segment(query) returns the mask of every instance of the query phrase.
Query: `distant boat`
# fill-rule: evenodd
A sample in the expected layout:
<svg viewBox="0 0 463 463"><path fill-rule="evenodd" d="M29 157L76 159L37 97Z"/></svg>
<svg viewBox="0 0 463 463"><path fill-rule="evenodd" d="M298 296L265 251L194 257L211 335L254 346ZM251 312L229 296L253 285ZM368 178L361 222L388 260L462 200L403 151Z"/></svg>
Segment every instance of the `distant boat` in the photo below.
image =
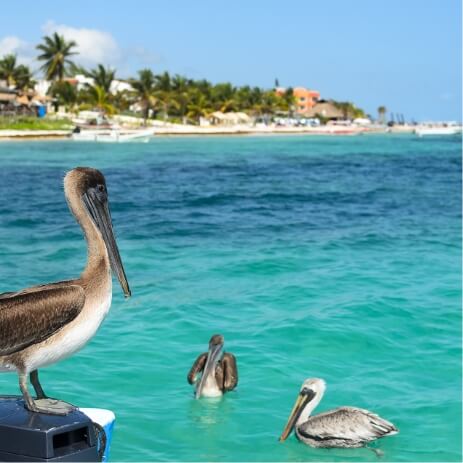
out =
<svg viewBox="0 0 463 463"><path fill-rule="evenodd" d="M462 128L458 126L452 126L442 127L420 127L415 129L415 134L421 137L423 136L450 135L454 135L462 132Z"/></svg>
<svg viewBox="0 0 463 463"><path fill-rule="evenodd" d="M72 135L72 139L76 141L82 141L105 142L111 143L134 142L148 142L153 134L153 130L151 129L147 130L123 131L112 129L106 130L102 129L92 130L85 130L75 131Z"/></svg>

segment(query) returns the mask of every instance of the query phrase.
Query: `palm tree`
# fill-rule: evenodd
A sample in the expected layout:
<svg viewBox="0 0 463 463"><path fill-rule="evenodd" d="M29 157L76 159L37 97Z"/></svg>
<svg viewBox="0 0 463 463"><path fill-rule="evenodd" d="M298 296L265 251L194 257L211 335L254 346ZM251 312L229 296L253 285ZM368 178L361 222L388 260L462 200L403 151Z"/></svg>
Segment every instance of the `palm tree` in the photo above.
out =
<svg viewBox="0 0 463 463"><path fill-rule="evenodd" d="M72 62L69 57L78 53L72 50L77 46L76 42L72 41L67 42L64 37L55 32L52 36L47 36L43 37L44 43L35 47L43 53L38 56L38 60L45 61L41 68L45 73L48 80L63 80L67 66L71 66Z"/></svg>
<svg viewBox="0 0 463 463"><path fill-rule="evenodd" d="M31 72L28 66L24 65L16 65L16 54L10 54L5 56L0 61L0 79L4 79L9 87L14 87L19 90L23 91L33 87L35 83L32 78Z"/></svg>
<svg viewBox="0 0 463 463"><path fill-rule="evenodd" d="M387 111L387 108L384 106L379 106L377 110L378 114L378 120L382 123L386 122L385 121L385 115Z"/></svg>
<svg viewBox="0 0 463 463"><path fill-rule="evenodd" d="M333 101L333 105L337 108L342 111L344 119L360 117L362 117L364 114L363 110L356 108L354 104L350 102L339 102Z"/></svg>
<svg viewBox="0 0 463 463"><path fill-rule="evenodd" d="M236 90L231 84L227 82L228 83L218 83L212 88L211 95L212 102L216 110L227 110L228 107L232 108L233 104L231 102L234 98Z"/></svg>
<svg viewBox="0 0 463 463"><path fill-rule="evenodd" d="M206 116L212 112L212 109L210 105L210 102L204 94L199 90L195 88L192 88L189 93L189 102L187 108L187 117L196 120L202 116Z"/></svg>
<svg viewBox="0 0 463 463"><path fill-rule="evenodd" d="M103 113L110 114L114 114L115 110L114 106L110 102L110 94L102 86L98 85L89 86L88 91L89 99L91 103Z"/></svg>
<svg viewBox="0 0 463 463"><path fill-rule="evenodd" d="M155 101L155 95L156 86L155 88L156 81L155 77L153 73L150 69L143 69L138 71L139 77L138 79L132 79L130 83L134 89L137 98L143 109L143 113L144 123L146 126L146 120L147 120L150 108L152 107Z"/></svg>
<svg viewBox="0 0 463 463"><path fill-rule="evenodd" d="M77 102L77 91L75 86L70 83L66 81L55 81L51 86L47 93L54 97L56 107L61 106L65 106L68 108L72 108Z"/></svg>
<svg viewBox="0 0 463 463"><path fill-rule="evenodd" d="M157 75L155 76L156 86L157 89L163 91L167 92L171 90L171 80L170 76L168 72L164 72L163 74Z"/></svg>
<svg viewBox="0 0 463 463"><path fill-rule="evenodd" d="M162 110L165 122L169 116L169 109L173 107L179 110L180 105L176 99L174 99L171 91L158 89L154 91L153 96L154 97L153 104L158 110Z"/></svg>
<svg viewBox="0 0 463 463"><path fill-rule="evenodd" d="M110 68L105 68L102 64L98 64L97 68L86 72L86 76L93 78L95 86L101 87L107 93L109 94L112 81L115 79L115 75L116 71Z"/></svg>
<svg viewBox="0 0 463 463"><path fill-rule="evenodd" d="M87 68L86 70L84 66L71 62L67 67L65 72L66 76L71 77L73 77L79 74L82 75L86 76L88 73Z"/></svg>
<svg viewBox="0 0 463 463"><path fill-rule="evenodd" d="M7 83L7 86L13 86L15 83L15 76L17 67L16 66L16 54L8 54L3 57L0 61L0 78L4 79Z"/></svg>
<svg viewBox="0 0 463 463"><path fill-rule="evenodd" d="M15 85L18 90L24 91L34 87L36 82L32 79L32 75L30 70L28 66L23 65L19 65L16 69L14 75Z"/></svg>
<svg viewBox="0 0 463 463"><path fill-rule="evenodd" d="M269 119L271 114L275 113L276 110L280 109L282 101L281 97L278 97L272 89L268 91L264 92L262 96L261 109L267 120Z"/></svg>
<svg viewBox="0 0 463 463"><path fill-rule="evenodd" d="M190 81L186 78L177 74L173 77L171 81L172 85L172 95L173 105L178 111L178 113L182 119L186 116L187 108L189 99L189 95L188 90L192 85L192 81Z"/></svg>
<svg viewBox="0 0 463 463"><path fill-rule="evenodd" d="M286 90L282 97L283 98L285 102L287 107L288 113L293 113L295 109L296 102L296 98L295 98L293 89L294 88L290 87L286 89Z"/></svg>
<svg viewBox="0 0 463 463"><path fill-rule="evenodd" d="M226 112L233 111L237 110L238 106L238 103L236 99L235 98L231 98L227 100L221 102L221 104L219 108L220 111L225 113Z"/></svg>
<svg viewBox="0 0 463 463"><path fill-rule="evenodd" d="M120 112L127 111L130 107L132 103L132 101L131 94L129 90L122 90L124 91L119 91L113 95L111 95L111 100L114 107L117 108L118 112Z"/></svg>

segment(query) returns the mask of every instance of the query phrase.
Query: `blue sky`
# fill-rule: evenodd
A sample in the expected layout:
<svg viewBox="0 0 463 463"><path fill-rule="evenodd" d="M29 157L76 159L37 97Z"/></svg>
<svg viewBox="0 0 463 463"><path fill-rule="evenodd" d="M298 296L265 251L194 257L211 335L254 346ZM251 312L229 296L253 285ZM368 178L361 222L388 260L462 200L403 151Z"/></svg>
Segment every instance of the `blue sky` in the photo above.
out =
<svg viewBox="0 0 463 463"><path fill-rule="evenodd" d="M0 55L14 51L34 69L38 68L34 47L44 35L56 30L79 43L82 63L91 67L99 61L116 67L121 77L127 77L143 67L151 67L156 74L165 70L195 78L206 78L214 82L229 81L236 85L248 84L271 88L276 77L282 86L304 86L319 90L322 97L352 101L375 116L378 105L386 105L389 111L403 114L407 119L424 120L461 120L462 83L461 0L390 0L382 2L373 0L285 1L183 1L168 2L141 0L104 2L80 0L76 2L50 1L45 2L27 1L19 9L13 6L2 9L2 26L0 30Z"/></svg>

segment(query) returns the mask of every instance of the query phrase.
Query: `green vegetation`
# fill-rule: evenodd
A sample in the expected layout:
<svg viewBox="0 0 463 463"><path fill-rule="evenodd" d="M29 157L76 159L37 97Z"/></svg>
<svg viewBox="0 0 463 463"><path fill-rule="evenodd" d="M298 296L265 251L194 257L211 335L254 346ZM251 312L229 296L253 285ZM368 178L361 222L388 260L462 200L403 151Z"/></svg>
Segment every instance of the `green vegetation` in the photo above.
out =
<svg viewBox="0 0 463 463"><path fill-rule="evenodd" d="M10 117L0 116L0 130L68 130L74 127L73 123L68 119L61 119L39 118L26 116Z"/></svg>
<svg viewBox="0 0 463 463"><path fill-rule="evenodd" d="M0 79L5 80L8 86L13 86L18 89L23 91L33 87L35 83L32 79L31 73L28 67L24 65L17 65L16 56L15 54L6 54L0 61Z"/></svg>
<svg viewBox="0 0 463 463"><path fill-rule="evenodd" d="M380 122L384 124L385 122L385 117L387 109L385 106L379 106L377 110L378 114L378 119Z"/></svg>
<svg viewBox="0 0 463 463"><path fill-rule="evenodd" d="M227 112L244 112L257 118L269 119L276 114L294 115L296 103L292 88L288 88L283 94L277 94L274 89L265 89L247 86L236 87L227 82L214 84L204 79L195 80L179 74L172 76L167 72L157 75L150 69L139 70L137 77L125 80L131 85L131 90L120 91L115 94L111 92L111 85L116 77L116 70L99 64L95 69L87 70L72 61L72 56L77 54L76 50L77 44L73 41L66 41L64 37L55 32L53 35L43 37L43 42L36 47L40 52L37 59L43 63L41 68L47 79L53 81L48 93L53 99L55 107L65 107L67 111L74 112L85 109L96 110L109 114L142 115L145 124L148 117L169 121L177 121L197 123L201 117L207 116L216 111ZM16 55L11 54L3 57L0 61L0 79L5 79L9 87L14 87L21 93L34 86L28 66L16 65ZM365 117L365 113L351 102L333 102L342 112L345 118ZM92 85L86 85L78 90L75 84L64 79L69 76L83 74L93 80ZM275 85L280 84L276 78Z"/></svg>
<svg viewBox="0 0 463 463"><path fill-rule="evenodd" d="M333 103L335 107L342 111L344 119L348 119L365 118L366 116L365 112L361 109L356 107L353 103L349 102L338 102L334 101Z"/></svg>
<svg viewBox="0 0 463 463"><path fill-rule="evenodd" d="M150 69L143 69L138 72L139 78L131 81L131 84L134 89L136 96L137 101L138 101L142 108L144 121L146 122L151 106L156 102L154 95L156 90L155 79L154 75Z"/></svg>
<svg viewBox="0 0 463 463"><path fill-rule="evenodd" d="M73 64L69 57L78 53L71 50L78 45L73 41L67 42L64 37L55 32L52 36L47 36L43 37L44 43L35 47L43 53L36 58L44 63L41 68L45 73L47 80L63 80L66 67Z"/></svg>
<svg viewBox="0 0 463 463"><path fill-rule="evenodd" d="M91 70L87 72L82 72L94 80L94 85L99 87L105 91L103 92L110 93L110 88L112 83L115 78L115 71L109 68L105 68L103 65L99 64L96 69Z"/></svg>

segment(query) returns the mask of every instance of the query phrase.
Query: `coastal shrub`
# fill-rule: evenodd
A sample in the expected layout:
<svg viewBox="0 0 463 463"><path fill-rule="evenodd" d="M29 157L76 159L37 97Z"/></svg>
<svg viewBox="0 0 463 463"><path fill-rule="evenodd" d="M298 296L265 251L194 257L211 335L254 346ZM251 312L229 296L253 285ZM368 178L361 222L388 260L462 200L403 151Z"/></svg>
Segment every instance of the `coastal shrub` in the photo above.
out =
<svg viewBox="0 0 463 463"><path fill-rule="evenodd" d="M68 130L73 128L74 124L68 119L52 119L47 117L41 118L24 116L14 117L0 116L0 130Z"/></svg>

